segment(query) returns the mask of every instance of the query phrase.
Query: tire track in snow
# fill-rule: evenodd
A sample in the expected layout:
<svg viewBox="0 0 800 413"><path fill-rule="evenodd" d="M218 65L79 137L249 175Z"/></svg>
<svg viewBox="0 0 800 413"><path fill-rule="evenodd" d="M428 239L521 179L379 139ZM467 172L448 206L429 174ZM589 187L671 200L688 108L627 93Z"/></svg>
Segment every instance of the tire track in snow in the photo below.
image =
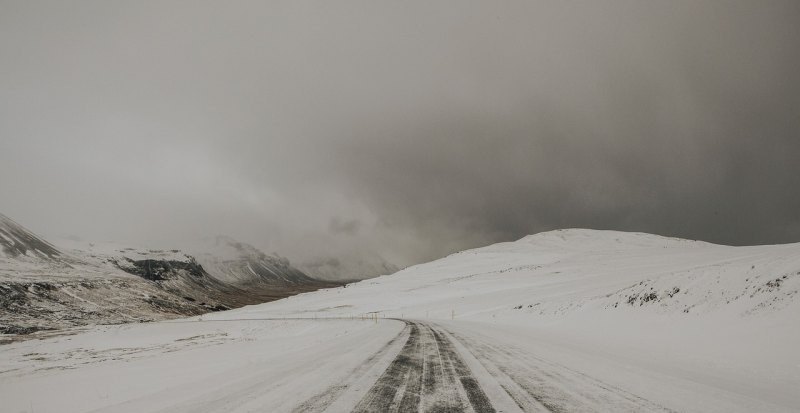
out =
<svg viewBox="0 0 800 413"><path fill-rule="evenodd" d="M538 357L523 349L497 343L488 337L458 334L436 325L416 321L398 320L406 323L406 327L372 356L349 372L342 381L297 406L292 412L329 412L350 411L362 413L373 412L465 412L486 413L497 412L479 382L454 345L456 341L463 351L469 352L511 399L522 412L590 412L603 411L626 412L674 412L672 410L622 389L562 365ZM375 380L375 371L387 363L385 370Z"/></svg>
<svg viewBox="0 0 800 413"><path fill-rule="evenodd" d="M420 412L461 412L494 413L495 411L481 387L451 343L449 338L435 327L417 322L407 322L411 328L409 337L402 349L383 374L355 407L352 411L361 413L374 412L396 412L401 413Z"/></svg>
<svg viewBox="0 0 800 413"><path fill-rule="evenodd" d="M622 389L562 365L539 358L523 350L509 346L502 346L492 343L488 340L473 338L449 332L455 338L469 349L524 412L590 412L603 411L626 412L674 412L672 410Z"/></svg>
<svg viewBox="0 0 800 413"><path fill-rule="evenodd" d="M410 328L408 324L404 329L393 338L386 343L383 347L358 366L351 370L341 382L329 388L305 401L292 410L292 413L317 413L332 410L338 410L335 406L336 401L341 404L342 400L338 400L348 392L358 391L352 388L363 386L365 380L369 381L369 376L372 370L381 363L384 358L391 357L391 354L397 351L398 344L408 339Z"/></svg>

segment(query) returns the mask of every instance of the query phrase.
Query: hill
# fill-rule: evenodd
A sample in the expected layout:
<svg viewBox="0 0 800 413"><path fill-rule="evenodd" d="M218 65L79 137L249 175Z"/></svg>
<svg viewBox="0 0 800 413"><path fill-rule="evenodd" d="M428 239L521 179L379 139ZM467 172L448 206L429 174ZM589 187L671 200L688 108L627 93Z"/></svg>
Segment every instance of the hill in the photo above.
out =
<svg viewBox="0 0 800 413"><path fill-rule="evenodd" d="M89 324L110 324L149 321L201 314L275 300L294 294L339 285L333 282L312 279L292 266L287 260L265 254L252 247L230 240L243 253L223 259L205 253L200 260L179 250L158 250L116 245L63 241L64 248L58 248L5 216L0 215L0 327L0 334L23 334ZM210 272L203 267L209 264Z"/></svg>

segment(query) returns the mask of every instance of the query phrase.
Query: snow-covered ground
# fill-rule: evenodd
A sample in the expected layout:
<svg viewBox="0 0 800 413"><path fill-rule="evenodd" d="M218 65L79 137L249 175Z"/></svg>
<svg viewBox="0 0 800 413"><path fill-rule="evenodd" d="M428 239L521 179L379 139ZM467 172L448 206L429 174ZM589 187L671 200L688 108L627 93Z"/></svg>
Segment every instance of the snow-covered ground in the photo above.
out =
<svg viewBox="0 0 800 413"><path fill-rule="evenodd" d="M144 325L102 326L81 334L60 337L41 342L31 341L3 347L0 365L0 412L86 412L104 408L107 412L181 411L264 411L263 406L271 406L277 411L291 410L301 400L310 398L322 389L335 384L338 376L369 357L403 327L393 323L331 321L276 320L271 321L194 322L188 323L161 322ZM342 354L342 349L353 350Z"/></svg>
<svg viewBox="0 0 800 413"><path fill-rule="evenodd" d="M730 247L644 234L585 230L565 230L537 234L520 240L467 251L385 276L342 287L307 293L270 303L203 316L202 322L104 327L71 336L6 345L0 355L0 396L7 411L84 411L103 407L111 411L246 411L257 409L272 411L343 411L380 405L380 398L363 394L371 385L370 395L386 390L378 374L400 350L398 343L416 335L442 351L452 347L455 355L437 355L444 365L468 365L490 405L522 410L603 411L800 411L800 300L800 244L746 247ZM460 390L451 394L450 402L480 412L468 385L455 383ZM404 370L405 378L394 391L396 408L408 393L414 370ZM430 357L423 344L419 351L423 373ZM267 318L307 318L293 321L266 320L234 321ZM386 318L416 320L410 327ZM401 354L417 354L408 343ZM439 381L452 380L443 370Z"/></svg>

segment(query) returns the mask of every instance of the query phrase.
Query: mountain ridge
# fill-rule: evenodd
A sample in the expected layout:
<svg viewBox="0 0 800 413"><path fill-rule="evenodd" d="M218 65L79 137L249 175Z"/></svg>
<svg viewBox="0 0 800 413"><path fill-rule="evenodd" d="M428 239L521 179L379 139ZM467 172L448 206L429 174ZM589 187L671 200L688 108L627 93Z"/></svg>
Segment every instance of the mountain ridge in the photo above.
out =
<svg viewBox="0 0 800 413"><path fill-rule="evenodd" d="M61 256L61 252L53 245L37 236L13 220L1 213L0 214L0 250L5 258L14 258L20 256L28 256L43 259L54 259Z"/></svg>
<svg viewBox="0 0 800 413"><path fill-rule="evenodd" d="M71 241L70 248L58 248L4 215L0 215L0 240L3 250L0 260L0 334L25 334L41 330L49 330L89 324L113 324L137 321L150 321L201 314L271 301L296 294L341 285L335 282L312 279L294 267L284 258L268 255L251 246L228 239L228 243L238 248L239 254L225 259L218 259L210 255L203 255L201 259L177 249L161 250L126 247L108 243L102 244Z"/></svg>

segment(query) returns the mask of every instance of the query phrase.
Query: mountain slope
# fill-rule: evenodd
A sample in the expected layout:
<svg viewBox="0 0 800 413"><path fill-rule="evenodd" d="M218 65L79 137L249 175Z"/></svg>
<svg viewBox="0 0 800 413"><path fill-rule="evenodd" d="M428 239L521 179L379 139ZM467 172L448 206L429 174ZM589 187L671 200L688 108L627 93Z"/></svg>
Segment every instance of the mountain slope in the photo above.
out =
<svg viewBox="0 0 800 413"><path fill-rule="evenodd" d="M369 311L449 314L451 309L469 313L474 318L518 317L522 314L562 316L591 309L612 312L632 311L659 314L689 314L722 313L741 316L762 312L772 312L797 304L797 292L800 287L800 244L744 247L731 247L645 234L586 230L560 230L529 236L515 242L502 243L457 253L433 262L410 267L390 276L385 276L355 284L344 294L320 292L292 302L298 306L315 307L314 301L320 301L319 308L346 303L355 311ZM523 304L522 312L512 308Z"/></svg>
<svg viewBox="0 0 800 413"><path fill-rule="evenodd" d="M319 316L324 317L380 317L409 319L444 325L466 343L478 346L482 339L498 351L490 362L506 363L509 370L524 356L533 365L555 360L567 371L582 372L682 411L785 411L800 408L796 389L800 382L800 323L800 244L734 247L643 234L573 229L542 233L509 242L461 252L432 262L411 267L392 275L367 280L338 289L320 291L288 299L218 314L226 318ZM522 352L510 359L502 352L512 347ZM693 395L684 399L675 395L685 393ZM528 372L517 379L529 380ZM559 391L570 392L569 385Z"/></svg>
<svg viewBox="0 0 800 413"><path fill-rule="evenodd" d="M221 281L241 285L300 285L318 282L291 265L287 259L276 255L268 255L252 246L225 236L217 236L208 251L195 254L198 261L207 272Z"/></svg>
<svg viewBox="0 0 800 413"><path fill-rule="evenodd" d="M23 227L4 215L0 213L0 258L8 258L27 257L43 259L57 259L61 254L54 246L41 239Z"/></svg>
<svg viewBox="0 0 800 413"><path fill-rule="evenodd" d="M158 250L124 247L111 244L91 244L67 242L68 248L59 249L4 216L0 216L0 238L4 252L0 257L0 334L16 334L88 324L102 324L157 320L229 309L274 300L295 294L338 285L312 279L290 265L287 260L269 257L250 246L247 254L224 260L205 254L204 261L213 264L211 275L194 257L177 250ZM244 269L258 271L245 273Z"/></svg>
<svg viewBox="0 0 800 413"><path fill-rule="evenodd" d="M371 251L358 252L351 252L335 256L330 256L302 261L297 265L300 269L318 279L348 281L361 280L378 276L392 274L400 269L376 253Z"/></svg>
<svg viewBox="0 0 800 413"><path fill-rule="evenodd" d="M45 411L282 411L464 411L487 412L591 411L736 412L795 412L800 410L800 329L797 322L800 311L797 298L800 244L747 247L731 247L655 236L608 231L566 230L537 234L523 239L462 252L386 276L264 304L210 314L194 320L130 326L103 326L73 336L10 344L0 354L0 395L10 409ZM56 389L42 399L41 388Z"/></svg>

